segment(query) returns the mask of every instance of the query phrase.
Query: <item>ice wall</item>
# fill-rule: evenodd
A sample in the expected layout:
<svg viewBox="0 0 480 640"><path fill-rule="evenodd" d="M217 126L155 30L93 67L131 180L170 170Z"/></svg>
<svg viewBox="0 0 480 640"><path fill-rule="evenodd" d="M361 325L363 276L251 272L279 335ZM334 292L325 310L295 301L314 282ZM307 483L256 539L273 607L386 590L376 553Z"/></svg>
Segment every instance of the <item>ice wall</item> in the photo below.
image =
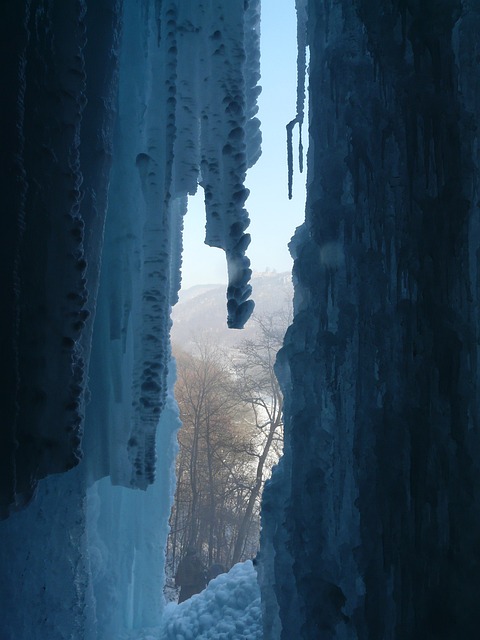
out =
<svg viewBox="0 0 480 640"><path fill-rule="evenodd" d="M259 74L259 1L116 0L27 0L5 4L0 10L2 78L8 90L0 103L3 132L1 185L6 209L0 254L3 301L0 323L2 411L0 462L0 565L2 569L0 637L40 640L72 637L109 640L125 628L157 624L162 609L163 557L173 487L172 471L177 423L169 345L170 313L180 285L182 221L188 197L200 182L206 194L207 242L225 250L229 275L226 313L230 327L241 328L251 312L249 274L245 173L260 155L259 123L255 116Z"/></svg>
<svg viewBox="0 0 480 640"><path fill-rule="evenodd" d="M82 419L85 383L85 364L88 358L89 317L95 306L95 274L97 270L105 208L113 93L115 89L116 43L119 27L117 5L112 3L109 12L98 2L87 19L85 2L66 2L48 8L41 2L10 3L2 8L2 54L5 91L1 109L3 138L1 184L4 197L5 224L0 255L4 302L1 315L2 364L1 493L0 506L3 514L29 500L39 479L50 473L62 472L78 464L81 454ZM86 30L88 21L93 23L88 56ZM98 68L102 69L101 82L98 77ZM87 293L87 273L91 287ZM84 171L82 162L90 167Z"/></svg>
<svg viewBox="0 0 480 640"><path fill-rule="evenodd" d="M171 509L175 487L174 462L177 449L176 433L180 425L177 406L173 396L173 387L175 379L175 362L169 364L168 389L166 403L157 428L157 470L155 482L145 491L137 491L120 486L112 486L110 478L105 478L88 487L86 505L86 526L88 533L88 551L92 599L95 606L95 622L91 638L106 640L118 638L125 629L159 626L164 607L163 588L165 577L165 550L168 533L168 519Z"/></svg>
<svg viewBox="0 0 480 640"><path fill-rule="evenodd" d="M229 273L228 300L228 324L241 328L253 309L248 281L251 273L245 251L249 242L247 213L243 205L248 194L243 186L246 170L259 156L260 150L256 104L258 73L258 3L232 3L227 7L221 2L156 4L130 1L125 3L119 77L119 94L100 289L90 371L91 401L87 409L85 450L94 450L92 475L96 478L109 474L116 484L145 488L154 478L154 433L164 401L170 306L175 303L179 284L182 219L186 209L187 193L194 194L199 179L205 191L207 223L206 243L225 249Z"/></svg>
<svg viewBox="0 0 480 640"><path fill-rule="evenodd" d="M470 638L478 633L480 489L478 404L479 251L480 239L478 199L480 85L477 70L480 12L477 2L325 1L308 3L308 44L310 49L308 191L305 223L297 232L291 246L294 257L295 317L276 365L285 393L285 455L263 495L262 571L265 638L351 639Z"/></svg>
<svg viewBox="0 0 480 640"><path fill-rule="evenodd" d="M170 304L175 303L179 282L182 219L188 193L195 193L199 180L205 190L208 244L225 249L229 275L227 295L229 325L240 329L252 311L249 262L244 253L248 245L245 173L260 154L259 122L256 118L259 71L259 2L188 2L180 0L161 3L145 0L47 3L37 0L2 8L2 44L4 51L6 85L11 88L2 103L2 123L6 132L2 184L8 218L2 240L1 264L6 298L2 317L3 391L2 466L2 512L28 501L39 478L74 467L87 450L99 453L88 457L92 479L111 474L116 482L145 488L154 478L154 432L164 402ZM84 424L87 376L93 399L88 408L91 418Z"/></svg>

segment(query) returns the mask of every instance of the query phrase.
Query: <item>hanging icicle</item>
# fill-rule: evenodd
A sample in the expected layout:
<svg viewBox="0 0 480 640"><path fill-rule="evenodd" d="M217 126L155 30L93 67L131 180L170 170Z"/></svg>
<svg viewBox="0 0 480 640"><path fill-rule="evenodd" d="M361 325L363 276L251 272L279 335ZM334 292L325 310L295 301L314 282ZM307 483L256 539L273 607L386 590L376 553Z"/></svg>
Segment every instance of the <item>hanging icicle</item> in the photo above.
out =
<svg viewBox="0 0 480 640"><path fill-rule="evenodd" d="M303 173L303 151L302 128L304 117L305 94L306 80L306 56L307 24L307 11L306 0L296 0L297 24L297 85L296 108L296 117L286 125L287 135L287 156L288 178L288 198L291 199L293 194L293 131L297 123L299 127L299 141L298 156L299 172Z"/></svg>

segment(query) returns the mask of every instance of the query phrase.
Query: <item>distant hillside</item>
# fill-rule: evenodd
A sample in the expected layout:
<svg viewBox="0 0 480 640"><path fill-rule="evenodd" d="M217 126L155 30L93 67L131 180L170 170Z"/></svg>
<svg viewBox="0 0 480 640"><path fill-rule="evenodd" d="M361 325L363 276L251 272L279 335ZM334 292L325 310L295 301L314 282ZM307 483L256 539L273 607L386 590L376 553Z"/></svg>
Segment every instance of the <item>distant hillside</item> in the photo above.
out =
<svg viewBox="0 0 480 640"><path fill-rule="evenodd" d="M173 309L172 316L173 320L172 339L173 344L188 350L196 337L201 340L206 339L220 346L232 348L246 338L253 338L255 333L255 324L251 319L243 330L228 329L226 325L226 285L199 285L180 292L179 301ZM255 274L252 278L253 298L256 304L254 315L262 316L287 310L292 304L293 289L290 273L268 273Z"/></svg>

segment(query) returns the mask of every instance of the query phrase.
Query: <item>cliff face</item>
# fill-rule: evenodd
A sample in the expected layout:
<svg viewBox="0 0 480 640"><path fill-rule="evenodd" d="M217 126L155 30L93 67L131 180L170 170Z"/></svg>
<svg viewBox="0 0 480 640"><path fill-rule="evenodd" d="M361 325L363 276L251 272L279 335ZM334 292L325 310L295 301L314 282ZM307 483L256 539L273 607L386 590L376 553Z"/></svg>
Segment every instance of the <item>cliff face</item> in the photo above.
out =
<svg viewBox="0 0 480 640"><path fill-rule="evenodd" d="M266 637L292 638L301 620L301 638L472 638L480 620L474 597L480 586L478 567L479 498L478 351L479 290L478 129L480 87L475 66L480 15L475 3L309 2L307 40L310 50L310 141L306 221L292 242L296 311L277 365L286 396L286 454L264 495L263 567Z"/></svg>

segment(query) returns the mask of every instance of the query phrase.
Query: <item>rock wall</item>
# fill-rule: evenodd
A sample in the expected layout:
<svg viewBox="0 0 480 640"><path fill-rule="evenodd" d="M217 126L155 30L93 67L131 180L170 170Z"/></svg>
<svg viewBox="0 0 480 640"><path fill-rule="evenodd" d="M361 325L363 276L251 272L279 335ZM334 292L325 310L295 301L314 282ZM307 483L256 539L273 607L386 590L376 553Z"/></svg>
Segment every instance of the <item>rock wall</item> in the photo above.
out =
<svg viewBox="0 0 480 640"><path fill-rule="evenodd" d="M276 364L286 396L285 457L264 494L262 547L266 638L350 639L457 638L474 636L480 619L474 596L480 589L478 536L480 523L478 391L479 264L478 153L479 83L475 64L480 13L474 2L329 2L309 2L308 15L310 135L306 220L291 244L294 256L295 316Z"/></svg>

